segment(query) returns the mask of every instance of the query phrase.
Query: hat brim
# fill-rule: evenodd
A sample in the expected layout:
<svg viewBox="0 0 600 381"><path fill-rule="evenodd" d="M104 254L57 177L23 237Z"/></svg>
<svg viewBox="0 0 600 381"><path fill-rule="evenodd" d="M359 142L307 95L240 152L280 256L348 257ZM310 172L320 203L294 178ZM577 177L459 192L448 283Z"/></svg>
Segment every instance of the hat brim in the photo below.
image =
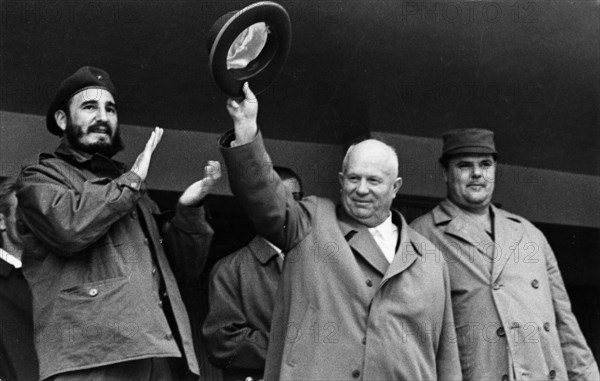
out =
<svg viewBox="0 0 600 381"><path fill-rule="evenodd" d="M259 94L269 87L282 70L290 50L291 44L291 24L289 16L282 6L274 2L266 1L253 4L237 12L233 12L222 17L214 24L209 33L209 71L214 81L226 94L236 97L243 96L242 85L248 81L254 94ZM252 25L261 22L266 22L270 32L265 45L260 54L243 69L227 69L227 55L230 47L239 34Z"/></svg>

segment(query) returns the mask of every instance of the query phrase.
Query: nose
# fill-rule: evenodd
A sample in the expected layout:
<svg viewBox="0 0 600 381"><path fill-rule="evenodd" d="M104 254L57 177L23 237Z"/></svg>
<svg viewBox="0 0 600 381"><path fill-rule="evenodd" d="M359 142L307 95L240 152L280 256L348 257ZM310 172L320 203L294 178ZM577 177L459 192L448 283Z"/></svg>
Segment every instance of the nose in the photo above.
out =
<svg viewBox="0 0 600 381"><path fill-rule="evenodd" d="M471 176L477 178L481 177L483 174L483 169L477 164L475 164L472 168Z"/></svg>
<svg viewBox="0 0 600 381"><path fill-rule="evenodd" d="M96 114L96 119L100 122L104 122L108 121L108 118L106 110L102 107L99 107Z"/></svg>
<svg viewBox="0 0 600 381"><path fill-rule="evenodd" d="M368 185L366 179L361 179L361 180L356 190L357 194L361 195L365 195L369 193L369 190Z"/></svg>

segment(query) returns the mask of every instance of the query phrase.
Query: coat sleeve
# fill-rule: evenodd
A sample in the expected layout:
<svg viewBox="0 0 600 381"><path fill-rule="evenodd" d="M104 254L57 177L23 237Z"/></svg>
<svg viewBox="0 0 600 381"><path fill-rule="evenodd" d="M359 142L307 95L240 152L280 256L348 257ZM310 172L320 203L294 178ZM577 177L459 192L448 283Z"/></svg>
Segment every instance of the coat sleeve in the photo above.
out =
<svg viewBox="0 0 600 381"><path fill-rule="evenodd" d="M234 147L229 147L234 134L232 129L219 138L220 147L227 167L229 181L232 191L252 221L259 234L286 252L293 247L310 232L311 201L296 202L291 193L283 184L278 175L274 172L272 162L265 149L260 131L253 141L243 145Z"/></svg>
<svg viewBox="0 0 600 381"><path fill-rule="evenodd" d="M560 273L555 256L545 237L541 236L541 249L545 252L547 271L550 284L557 329L566 366L569 380L600 380L600 375L597 364L591 351L587 344L576 319L571 310L571 304Z"/></svg>
<svg viewBox="0 0 600 381"><path fill-rule="evenodd" d="M202 273L206 264L214 232L206 220L204 207L191 207L182 205L177 203L175 217L163 228L163 244L173 272L183 295L186 299L195 298L194 293L200 284Z"/></svg>
<svg viewBox="0 0 600 381"><path fill-rule="evenodd" d="M222 369L250 370L263 371L267 354L268 334L252 327L247 320L240 297L241 293L238 274L235 269L236 264L230 258L226 258L215 266L212 272L209 288L209 310L203 326L203 333L208 354L209 360Z"/></svg>
<svg viewBox="0 0 600 381"><path fill-rule="evenodd" d="M114 223L132 210L141 196L142 181L134 172L127 172L114 179L103 177L85 181L80 188L75 188L69 178L68 170L59 166L37 164L24 169L19 178L18 203L19 217L43 243L59 256L71 256L94 243L106 233Z"/></svg>
<svg viewBox="0 0 600 381"><path fill-rule="evenodd" d="M445 292L444 317L440 335L440 340L437 352L436 361L437 379L451 381L462 380L462 374L459 357L457 339L453 317L452 303L451 298L451 289L448 268L443 260L443 277Z"/></svg>

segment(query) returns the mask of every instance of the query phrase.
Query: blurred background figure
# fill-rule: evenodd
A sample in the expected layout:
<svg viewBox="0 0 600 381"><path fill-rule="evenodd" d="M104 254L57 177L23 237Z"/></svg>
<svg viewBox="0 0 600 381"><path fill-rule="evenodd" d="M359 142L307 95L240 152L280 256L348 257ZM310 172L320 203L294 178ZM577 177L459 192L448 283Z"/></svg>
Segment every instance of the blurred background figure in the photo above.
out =
<svg viewBox="0 0 600 381"><path fill-rule="evenodd" d="M16 229L16 209L17 203L15 181L7 177L0 177L0 379L13 381L38 380L38 365L33 342L32 302L30 290L21 270L22 245Z"/></svg>
<svg viewBox="0 0 600 381"><path fill-rule="evenodd" d="M245 380L249 377L260 380L263 376L268 346L270 328L275 301L275 297L284 262L284 254L282 250L258 234L247 246L220 260L215 266L211 274L209 293L209 311L203 326L203 333L210 362L222 369L224 380ZM302 184L298 175L289 168L281 167L274 167L275 171L295 200L299 201L303 195Z"/></svg>

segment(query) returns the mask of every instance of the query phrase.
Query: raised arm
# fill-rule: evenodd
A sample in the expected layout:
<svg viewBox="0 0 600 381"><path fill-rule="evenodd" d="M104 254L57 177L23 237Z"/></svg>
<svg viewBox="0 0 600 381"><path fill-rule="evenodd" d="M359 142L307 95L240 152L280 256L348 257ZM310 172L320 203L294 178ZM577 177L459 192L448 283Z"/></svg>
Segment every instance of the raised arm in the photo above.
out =
<svg viewBox="0 0 600 381"><path fill-rule="evenodd" d="M220 146L228 171L228 175L232 191L241 204L252 221L258 233L286 252L307 234L310 228L311 211L315 208L316 199L310 198L301 202L296 202L277 174L274 172L272 162L265 149L261 135L258 131L257 123L258 101L246 83L244 87L245 99L238 101L230 98L227 103L227 108L234 123L234 130L226 132L219 139Z"/></svg>

